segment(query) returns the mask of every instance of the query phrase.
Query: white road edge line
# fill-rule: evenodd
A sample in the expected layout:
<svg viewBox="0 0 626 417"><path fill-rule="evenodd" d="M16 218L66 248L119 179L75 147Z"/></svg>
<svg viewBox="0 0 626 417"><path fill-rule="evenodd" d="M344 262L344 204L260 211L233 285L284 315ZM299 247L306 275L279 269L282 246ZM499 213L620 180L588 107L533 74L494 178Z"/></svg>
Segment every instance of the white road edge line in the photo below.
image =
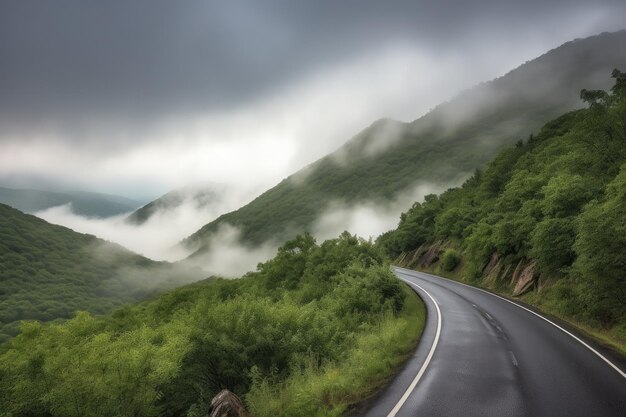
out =
<svg viewBox="0 0 626 417"><path fill-rule="evenodd" d="M556 327L576 340L596 355L616 371L624 378L626 379L626 373L624 372L617 366L591 346L581 339L564 328L541 315L523 306L503 297L480 288L471 286L462 282L451 280L450 279L416 271L409 270L404 268L396 267L398 269L410 272L414 272L449 281L480 291L508 302L520 308L529 312Z"/></svg>
<svg viewBox="0 0 626 417"><path fill-rule="evenodd" d="M410 395L413 391L425 372L425 371L431 360L439 340L441 332L441 312L437 302L430 293L420 286L408 280L401 279L408 284L416 287L423 291L432 301L437 311L437 327L434 340L430 350L421 368L399 401L389 413L386 417L395 417Z"/></svg>

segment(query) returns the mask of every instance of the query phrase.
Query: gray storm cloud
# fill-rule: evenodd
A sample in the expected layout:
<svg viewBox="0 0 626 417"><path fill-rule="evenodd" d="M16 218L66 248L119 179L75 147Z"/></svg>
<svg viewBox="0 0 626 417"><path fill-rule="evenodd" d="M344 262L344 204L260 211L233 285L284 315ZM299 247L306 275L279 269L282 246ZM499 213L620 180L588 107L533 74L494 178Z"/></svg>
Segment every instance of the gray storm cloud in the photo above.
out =
<svg viewBox="0 0 626 417"><path fill-rule="evenodd" d="M354 1L333 2L248 1L216 2L143 0L94 2L63 0L53 2L28 1L3 1L0 7L0 86L3 93L0 99L0 121L53 124L56 119L68 119L78 133L105 115L124 123L144 125L157 115L201 112L210 109L231 108L267 92L389 44L427 45L434 51L461 50L469 45L482 44L487 48L497 40L515 43L517 49L525 42L547 42L554 46L574 35L589 35L596 31L621 28L626 9L622 1L492 1L402 1L396 2Z"/></svg>
<svg viewBox="0 0 626 417"><path fill-rule="evenodd" d="M187 202L173 212L160 212L140 227L128 223L123 216L106 219L89 219L75 215L67 205L37 213L44 219L113 241L154 259L175 261L189 254L176 243L216 217L242 205L302 167L335 150L356 133L382 117L410 122L464 89L500 75L570 39L624 28L626 4L623 0L561 0L395 1L227 1L114 0L94 2L80 0L36 1L0 1L0 184L35 188L64 187L143 197L158 195L193 182L212 181L225 184L233 197L208 210ZM389 203L368 202L350 206L340 201L331 201L312 229L318 239L334 237L344 230L371 238L397 225L398 215L426 193L444 189L423 184ZM206 255L197 260L205 273L238 276L276 253L276 241L252 249L240 243L238 230L228 226L219 231ZM395 124L384 124L364 151L372 157L398 141ZM142 271L123 271L134 282L146 281ZM446 118L472 116L456 111ZM294 180L307 181L305 173ZM159 280L169 280L169 270Z"/></svg>
<svg viewBox="0 0 626 417"><path fill-rule="evenodd" d="M626 11L624 1L486 1L344 1L340 2L244 1L216 2L151 0L90 2L76 0L42 1L0 1L0 182L29 178L33 183L60 183L82 188L135 195L140 192L159 194L193 181L213 180L233 186L246 184L252 196L340 145L349 137L381 116L411 121L458 91L498 75L569 39L622 28Z"/></svg>

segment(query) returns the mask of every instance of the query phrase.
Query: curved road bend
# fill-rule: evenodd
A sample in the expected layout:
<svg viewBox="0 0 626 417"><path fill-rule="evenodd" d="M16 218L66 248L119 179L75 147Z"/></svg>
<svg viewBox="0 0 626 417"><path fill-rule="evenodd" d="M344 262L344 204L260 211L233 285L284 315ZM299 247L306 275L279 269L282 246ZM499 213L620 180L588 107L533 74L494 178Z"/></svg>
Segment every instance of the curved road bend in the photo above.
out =
<svg viewBox="0 0 626 417"><path fill-rule="evenodd" d="M578 417L626 417L626 374L615 365L545 319L511 302L481 290L431 275L395 267L395 274L417 291L426 303L428 315L424 333L417 349L406 365L389 386L374 398L364 416L369 417L445 416L482 417Z"/></svg>

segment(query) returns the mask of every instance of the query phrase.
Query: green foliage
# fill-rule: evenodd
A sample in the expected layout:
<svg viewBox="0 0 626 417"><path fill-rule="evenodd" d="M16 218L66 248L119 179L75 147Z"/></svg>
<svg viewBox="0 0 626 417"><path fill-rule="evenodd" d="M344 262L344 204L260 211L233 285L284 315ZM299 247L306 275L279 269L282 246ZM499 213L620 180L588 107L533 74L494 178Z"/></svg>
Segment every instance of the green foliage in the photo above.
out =
<svg viewBox="0 0 626 417"><path fill-rule="evenodd" d="M493 227L484 219L475 224L468 227L468 236L464 243L466 250L468 262L467 272L472 279L477 279L481 275L483 268L487 262L491 254L495 252L495 246L492 242Z"/></svg>
<svg viewBox="0 0 626 417"><path fill-rule="evenodd" d="M517 215L512 213L507 213L493 225L493 231L491 237L491 243L495 248L495 252L501 257L511 256L513 259L525 258L530 248L528 237L531 233L535 224L535 220L529 217Z"/></svg>
<svg viewBox="0 0 626 417"><path fill-rule="evenodd" d="M461 258L459 252L453 249L447 249L444 253L442 257L441 263L442 267L445 271L453 271L460 264Z"/></svg>
<svg viewBox="0 0 626 417"><path fill-rule="evenodd" d="M281 383L275 384L269 379L253 372L253 383L250 391L245 397L253 415L260 417L289 416L343 416L347 406L371 395L384 381L381 377L389 374L414 347L415 339L414 335L421 333L425 319L425 310L422 303L411 290L405 287L406 299L406 306L398 317L386 316L368 332L358 335L346 355L346 360L339 363L328 363L320 365L318 360L314 356L305 361L303 368L293 373Z"/></svg>
<svg viewBox="0 0 626 417"><path fill-rule="evenodd" d="M19 332L19 320L34 320L49 321L61 318L69 318L78 310L86 310L96 314L103 314L124 303L144 298L153 293L155 287L148 285L141 287L133 286L126 278L126 273L130 270L151 268L154 273L161 264L130 252L121 247L101 240L89 235L80 234L66 228L50 224L36 217L24 214L5 205L0 204L0 292L0 342L5 341Z"/></svg>
<svg viewBox="0 0 626 417"><path fill-rule="evenodd" d="M582 176L578 174L573 175L568 173L563 173L553 177L543 189L544 198L542 202L543 213L547 216L560 217L575 215L580 212L581 207L591 199L593 195L593 189L591 189L589 184L585 183Z"/></svg>
<svg viewBox="0 0 626 417"><path fill-rule="evenodd" d="M576 256L573 247L576 236L576 228L575 221L571 218L547 218L539 223L532 233L531 238L531 243L532 249L530 256L537 261L539 269L546 274L553 275L557 272L562 271L564 267L570 266L574 261Z"/></svg>
<svg viewBox="0 0 626 417"><path fill-rule="evenodd" d="M626 94L623 73L614 70L615 86L610 93L583 91L582 96L591 104L588 109L568 113L546 124L536 136L498 154L483 172L479 171L460 188L449 190L437 197L432 195L422 204L417 203L401 216L398 228L379 237L377 244L391 257L437 240L451 240L457 242L465 257L464 271L470 279L479 280L482 276L486 265L494 254L508 265L516 265L519 261L534 262L544 278L562 278L557 285L545 291L544 300L559 312L609 326L626 322L626 281L624 277L626 262ZM451 267L444 253L442 268L448 271Z"/></svg>
<svg viewBox="0 0 626 417"><path fill-rule="evenodd" d="M588 205L580 216L575 246L578 256L574 265L579 278L581 296L583 303L585 315L593 319L605 322L614 322L626 316L626 281L624 273L626 266L626 164L622 164L620 173L608 185L606 191L606 197L601 201L594 200Z"/></svg>
<svg viewBox="0 0 626 417"><path fill-rule="evenodd" d="M258 270L238 280L207 280L171 291L152 301L120 309L108 316L97 318L85 312L62 324L24 323L21 334L8 343L0 360L0 407L7 416L176 416L193 415L207 409L209 401L220 389L227 388L246 398L253 410L281 403L275 415L335 415L379 385L413 344L419 333L406 314L407 293L384 262L384 255L372 244L345 233L338 238L318 245L309 235L301 235L283 245L275 258L259 265ZM306 404L298 400L282 402L284 390L296 383L300 388L319 382L323 388L309 392ZM339 369L342 373L342 391L335 391L328 382ZM372 358L381 362L363 369L361 360ZM408 298L408 310L416 313L415 299ZM275 395L268 404L258 403L268 393Z"/></svg>
<svg viewBox="0 0 626 417"><path fill-rule="evenodd" d="M441 210L441 204L437 195L426 195L423 203L416 202L407 213L401 215L400 226L397 231L392 234L383 234L378 241L379 245L390 254L395 257L402 252L416 247L422 244L433 240L435 236L435 223L436 219L435 215Z"/></svg>

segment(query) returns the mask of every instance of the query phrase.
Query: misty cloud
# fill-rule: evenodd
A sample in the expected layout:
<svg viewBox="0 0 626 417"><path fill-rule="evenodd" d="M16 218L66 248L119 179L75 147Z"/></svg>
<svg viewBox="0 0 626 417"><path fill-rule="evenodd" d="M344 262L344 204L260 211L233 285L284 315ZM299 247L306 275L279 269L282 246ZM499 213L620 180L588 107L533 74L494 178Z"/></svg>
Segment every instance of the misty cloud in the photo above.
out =
<svg viewBox="0 0 626 417"><path fill-rule="evenodd" d="M227 204L235 204L235 200L202 207L191 196L174 210L170 208L159 210L142 225L132 224L126 221L127 214L104 219L82 217L72 212L70 204L51 208L34 214L46 221L68 227L83 233L88 233L114 243L102 245L94 249L98 256L110 257L119 256L119 245L155 260L172 262L186 260L182 265L162 265L151 268L124 267L118 271L111 286L128 284L137 289L162 288L193 281L206 276L219 276L234 278L256 269L257 264L273 257L282 242L269 242L253 247L240 240L240 230L230 225L223 225L211 238L202 254L196 254L184 260L193 252L178 244L181 240L221 214ZM393 200L385 202L366 202L350 205L340 201L330 202L311 228L312 234L320 241L336 237L345 230L364 238L374 238L397 225L401 213L405 211L416 201L421 201L425 195L444 191L449 185L436 185L420 184L401 193Z"/></svg>
<svg viewBox="0 0 626 417"><path fill-rule="evenodd" d="M163 193L192 181L214 181L249 189L250 198L301 167L338 148L350 136L381 116L411 121L462 89L496 76L565 41L601 31L621 28L626 6L619 1L552 1L396 2L391 4L369 1L295 3L282 1L256 2L127 1L87 2L64 0L53 2L31 1L3 3L0 9L0 178L7 186L17 181L26 186L54 184L139 197Z"/></svg>
<svg viewBox="0 0 626 417"><path fill-rule="evenodd" d="M350 232L366 239L372 238L374 239L384 232L394 229L399 223L401 213L406 211L417 201L423 201L424 196L431 194L438 194L455 185L436 185L420 184L401 193L393 200L385 202L363 202L356 204L349 204L339 201L330 202L325 210L314 223L311 233L319 240L324 240L334 238L344 231Z"/></svg>
<svg viewBox="0 0 626 417"><path fill-rule="evenodd" d="M112 242L94 247L94 253L111 261L120 255L120 245L132 251L154 260L174 262L184 260L190 255L191 251L178 244L181 240L224 212L226 207L238 206L234 199L207 206L199 206L191 196L175 209L170 208L159 210L144 223L140 225L131 224L126 220L127 214L104 219L83 217L72 212L71 205L57 206L34 214L49 222L65 226L79 232L92 234L102 239ZM278 243L272 242L252 248L241 242L239 231L230 225L220 229L212 238L207 251L200 256L193 257L179 264L165 264L148 267L124 266L117 270L115 276L108 285L114 288L125 285L138 290L148 290L168 288L197 280L209 276L219 276L235 278L255 269L257 264L274 256L278 247Z"/></svg>
<svg viewBox="0 0 626 417"><path fill-rule="evenodd" d="M35 213L39 217L49 222L65 226L82 233L92 234L103 239L117 243L135 252L155 260L176 261L186 257L190 253L177 244L183 239L220 215L236 208L247 202L244 196L224 189L220 198L208 204L204 204L194 198L193 187L189 187L190 194L179 203L175 209L170 208L158 210L144 223L140 225L133 224L127 221L129 213L107 218L88 218L75 214L72 210L71 204L54 207Z"/></svg>
<svg viewBox="0 0 626 417"><path fill-rule="evenodd" d="M325 210L314 223L310 230L313 236L319 241L335 238L345 231L355 234L366 239L375 238L381 234L396 227L399 221L400 214L409 208L417 201L422 201L425 195L441 192L453 185L437 185L419 184L401 193L395 199L385 202L363 202L351 205L338 201L330 202ZM249 271L254 271L258 263L263 262L275 256L279 246L285 242L269 241L254 247L245 244L240 238L240 231L231 225L223 224L203 249L202 253L192 255L186 262L191 265L199 267L209 274L227 277L238 277Z"/></svg>
<svg viewBox="0 0 626 417"><path fill-rule="evenodd" d="M133 194L148 189L165 192L191 181L215 181L240 189L245 185L249 191L248 197L258 194L299 168L336 149L349 137L380 116L382 108L408 116L420 111L426 103L437 103L441 94L453 95L456 90L474 82L478 75L469 73L450 82L456 66L462 62L451 58L451 62L417 51L396 47L333 68L260 100L235 110L201 115L191 114L177 119L165 117L155 127L146 126L140 135L151 139L128 144L124 149L94 147L76 142L58 132L41 131L11 136L6 134L0 142L0 179L19 172L23 176L42 176L61 179L76 178L76 172L81 172L78 188L96 188L101 191L113 191L123 194ZM93 137L95 142L105 144L112 133L120 136L132 135L113 126L95 127L84 135ZM422 68L422 78L414 77L414 68ZM407 95L407 91L420 91L419 95ZM438 63L446 65L434 72Z"/></svg>
<svg viewBox="0 0 626 417"><path fill-rule="evenodd" d="M403 42L429 44L438 51L487 40L496 33L510 42L516 39L518 48L524 37L555 37L557 32L569 37L576 31L588 35L589 24L618 30L623 23L625 6L618 0L584 1L580 0L526 1L501 0L447 1L432 2L422 1L383 3L375 1L320 1L309 3L282 1L253 1L213 2L150 0L92 2L61 0L56 2L38 1L3 2L0 11L0 56L3 66L0 78L3 94L0 104L0 115L18 116L27 111L29 121L35 118L44 123L52 117L69 117L77 111L88 120L104 114L142 124L155 115L194 112L201 109L232 107L323 69L360 55L365 51Z"/></svg>
<svg viewBox="0 0 626 417"><path fill-rule="evenodd" d="M266 2L238 1L218 3L212 2L151 0L91 2L64 0L52 2L29 0L0 4L0 182L7 186L79 189L120 194L136 198L153 197L192 182L210 181L225 184L231 196L207 210L188 200L176 210L162 211L140 226L129 224L123 216L106 219L89 219L75 215L67 205L37 213L40 217L120 244L156 260L179 260L190 254L177 243L219 215L239 207L300 168L337 149L349 138L379 118L412 121L465 88L498 76L564 42L604 31L623 28L626 6L623 1L500 1L380 2L368 1ZM442 191L435 187L407 191L395 201L348 205L340 201L330 202L327 211L316 221L314 233L319 238L335 237L345 229L368 238L396 226L399 214L428 192ZM271 243L252 249L240 244L238 230L226 227L215 236L208 254L196 261L207 273L240 275L274 254L277 244ZM383 123L364 149L371 157L397 143L399 122ZM464 120L477 108L471 103L444 115L447 121ZM306 171L293 179L297 182L306 180ZM494 135L508 127L494 127ZM498 98L489 92L484 101Z"/></svg>
<svg viewBox="0 0 626 417"><path fill-rule="evenodd" d="M192 256L187 262L192 265L199 267L210 274L230 278L234 278L239 277L247 272L256 270L257 264L265 261L271 258L276 254L279 244L275 242L265 242L264 244L253 247L248 246L243 243L240 238L241 232L235 227L227 224L221 226L219 230L213 235L205 250L200 254Z"/></svg>
<svg viewBox="0 0 626 417"><path fill-rule="evenodd" d="M201 269L184 263L173 263L161 262L148 265L143 264L137 264L130 259L126 250L119 245L109 242L99 242L88 248L95 258L101 260L112 267L111 277L102 283L101 290L115 294L134 293L139 297L152 292L172 288L193 282L208 277L207 273Z"/></svg>

